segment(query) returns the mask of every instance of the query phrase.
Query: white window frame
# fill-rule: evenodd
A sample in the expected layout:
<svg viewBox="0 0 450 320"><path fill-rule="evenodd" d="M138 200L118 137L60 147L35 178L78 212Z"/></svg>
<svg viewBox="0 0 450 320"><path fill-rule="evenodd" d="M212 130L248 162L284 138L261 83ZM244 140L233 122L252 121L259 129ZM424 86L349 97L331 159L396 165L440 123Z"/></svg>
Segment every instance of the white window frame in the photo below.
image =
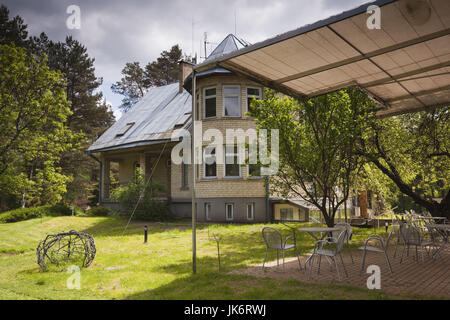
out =
<svg viewBox="0 0 450 320"><path fill-rule="evenodd" d="M203 178L206 179L216 179L217 177L218 166L217 163L217 148L215 147L209 147L207 146L203 148L203 160L204 158L203 165ZM215 176L206 176L206 165L210 165L205 162L205 153L207 148L210 148L215 149L215 155L214 155L216 159L216 164L215 162L216 167L216 171Z"/></svg>
<svg viewBox="0 0 450 320"><path fill-rule="evenodd" d="M225 203L225 216L227 221L231 221L234 220L234 203ZM232 217L230 219L228 216L228 207L231 206L232 210L231 208Z"/></svg>
<svg viewBox="0 0 450 320"><path fill-rule="evenodd" d="M212 119L217 118L217 87L215 86L209 86L211 87L207 87L203 88L203 96L202 103L203 109L202 111L203 119ZM216 99L215 112L215 116L207 117L206 116L206 100L211 98L215 98ZM216 90L216 94L214 95L206 95L206 90L210 90L208 89L214 89Z"/></svg>
<svg viewBox="0 0 450 320"><path fill-rule="evenodd" d="M239 176L227 176L226 173L226 164L227 166L226 159L227 152L226 148L226 144L222 147L224 148L223 157L223 177L229 179L237 179L242 178L242 166L238 163L234 163L239 166ZM236 153L233 152L233 154L238 158L235 160L239 161L239 146L235 145L232 147L237 148Z"/></svg>
<svg viewBox="0 0 450 320"><path fill-rule="evenodd" d="M253 202L249 202L251 203L247 203L246 207L247 211L247 220L254 220L255 216L255 203ZM249 217L249 208L251 208L251 217Z"/></svg>
<svg viewBox="0 0 450 320"><path fill-rule="evenodd" d="M248 100L249 96L252 97L254 97L260 100L261 98L262 100L262 89L260 87L248 86L246 88L246 112L250 111L249 110L249 105ZM248 89L257 89L259 91L259 95L249 95L248 93Z"/></svg>
<svg viewBox="0 0 450 320"><path fill-rule="evenodd" d="M229 84L231 85L223 85L222 88L222 117L227 118L238 118L242 117L242 112L241 93L241 86L239 85L235 85ZM239 115L237 116L229 116L225 115L225 99L226 97L224 93L225 91L224 89L228 87L229 88L238 88L238 94L236 95L227 95L227 97L238 97L239 111Z"/></svg>
<svg viewBox="0 0 450 320"><path fill-rule="evenodd" d="M211 212L211 208L212 206L210 202L205 202L204 205L205 215L205 219L209 221L211 220L211 215L210 217Z"/></svg>

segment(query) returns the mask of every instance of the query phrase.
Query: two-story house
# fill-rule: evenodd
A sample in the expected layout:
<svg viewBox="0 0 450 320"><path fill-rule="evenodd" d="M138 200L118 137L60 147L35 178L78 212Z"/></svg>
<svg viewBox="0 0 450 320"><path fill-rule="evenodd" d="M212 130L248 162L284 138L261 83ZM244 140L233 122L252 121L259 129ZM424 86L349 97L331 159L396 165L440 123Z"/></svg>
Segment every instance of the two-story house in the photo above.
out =
<svg viewBox="0 0 450 320"><path fill-rule="evenodd" d="M135 170L139 167L145 178L156 180L166 185L168 191L158 197L163 201L168 201L172 213L179 217L191 217L192 166L188 164L174 164L171 159L171 150L178 142L171 139L172 134L179 129L191 130L192 124L192 64L180 61L179 82L165 86L150 88L143 98L137 103L88 148L88 152L99 159L101 172L100 183L100 204L104 206L113 206L117 205L110 199L110 173L111 163L118 163L119 183L123 185L133 178ZM196 166L196 206L198 221L225 222L260 222L278 220L308 221L310 212L313 208L301 200L275 198L270 195L259 167L253 164L243 165L237 163L238 152L236 147L217 146L220 150L205 150L207 143L203 142L203 151L213 158L223 153L223 163L208 161ZM196 120L201 122L202 133L209 129L218 129L225 137L227 129L256 129L255 120L247 115L251 100L264 98L264 91L262 86L223 68L214 67L196 74ZM247 46L246 42L231 34L221 42L209 56L207 60Z"/></svg>

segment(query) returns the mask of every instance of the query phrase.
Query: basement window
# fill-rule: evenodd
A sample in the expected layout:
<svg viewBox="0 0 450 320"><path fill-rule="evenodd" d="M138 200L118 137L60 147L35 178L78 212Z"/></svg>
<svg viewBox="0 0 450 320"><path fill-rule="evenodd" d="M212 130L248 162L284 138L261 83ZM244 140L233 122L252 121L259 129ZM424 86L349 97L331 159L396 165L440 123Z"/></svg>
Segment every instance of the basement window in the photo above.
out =
<svg viewBox="0 0 450 320"><path fill-rule="evenodd" d="M226 220L229 221L233 220L234 218L234 204L232 203L227 203L225 204L226 216Z"/></svg>
<svg viewBox="0 0 450 320"><path fill-rule="evenodd" d="M129 123L128 123L123 127L121 131L118 132L120 133L117 133L115 137L118 138L116 137L121 137L125 135L131 128L135 123L136 122L131 122Z"/></svg>
<svg viewBox="0 0 450 320"><path fill-rule="evenodd" d="M206 220L211 220L211 202L210 204L209 202L204 204L205 210L205 216Z"/></svg>
<svg viewBox="0 0 450 320"><path fill-rule="evenodd" d="M248 203L247 206L247 219L250 220L254 220L255 203Z"/></svg>

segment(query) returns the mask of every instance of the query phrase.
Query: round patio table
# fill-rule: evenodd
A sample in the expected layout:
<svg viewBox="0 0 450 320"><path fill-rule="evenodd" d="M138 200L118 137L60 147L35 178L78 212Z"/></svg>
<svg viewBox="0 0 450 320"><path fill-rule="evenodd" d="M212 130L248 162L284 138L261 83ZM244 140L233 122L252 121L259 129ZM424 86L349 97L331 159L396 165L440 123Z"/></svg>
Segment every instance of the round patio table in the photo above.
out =
<svg viewBox="0 0 450 320"><path fill-rule="evenodd" d="M301 232L306 232L312 236L316 241L323 240L326 236L326 235L332 233L330 232L342 230L342 228L332 227L304 227L296 229ZM305 262L305 269L306 271L306 266L308 262L313 256L315 253L315 251L313 251L310 256L309 256ZM327 260L330 264L332 263L328 260L327 256ZM316 235L320 234L320 236Z"/></svg>

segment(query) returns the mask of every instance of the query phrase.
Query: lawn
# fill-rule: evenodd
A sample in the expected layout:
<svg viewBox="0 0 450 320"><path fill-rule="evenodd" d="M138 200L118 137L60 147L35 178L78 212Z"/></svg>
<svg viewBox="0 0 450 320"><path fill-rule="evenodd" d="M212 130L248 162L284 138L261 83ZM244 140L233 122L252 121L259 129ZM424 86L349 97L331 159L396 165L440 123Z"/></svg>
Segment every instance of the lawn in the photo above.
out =
<svg viewBox="0 0 450 320"><path fill-rule="evenodd" d="M264 257L265 249L261 234L262 224L244 225L199 225L197 236L197 275L192 275L191 231L189 221L174 223L148 223L149 228L148 243L143 244L143 228L146 222L132 222L122 237L127 220L117 217L72 217L47 217L0 225L0 299L322 299L399 299L408 297L394 296L378 291L371 291L343 285L304 283L294 280L279 280L239 275L228 275L228 271L243 268L252 264L261 263ZM67 289L66 281L69 275L65 270L41 271L37 265L35 249L40 241L48 234L72 230L84 231L94 236L97 249L97 254L92 265L81 271L81 290ZM300 254L306 254L314 246L312 238L306 234L301 233L297 235ZM359 245L374 229L354 229L353 246ZM221 236L221 259L222 269L218 271L216 243L210 237L213 231ZM274 225L286 234L290 231L281 225ZM271 253L268 259L275 260L275 253Z"/></svg>

